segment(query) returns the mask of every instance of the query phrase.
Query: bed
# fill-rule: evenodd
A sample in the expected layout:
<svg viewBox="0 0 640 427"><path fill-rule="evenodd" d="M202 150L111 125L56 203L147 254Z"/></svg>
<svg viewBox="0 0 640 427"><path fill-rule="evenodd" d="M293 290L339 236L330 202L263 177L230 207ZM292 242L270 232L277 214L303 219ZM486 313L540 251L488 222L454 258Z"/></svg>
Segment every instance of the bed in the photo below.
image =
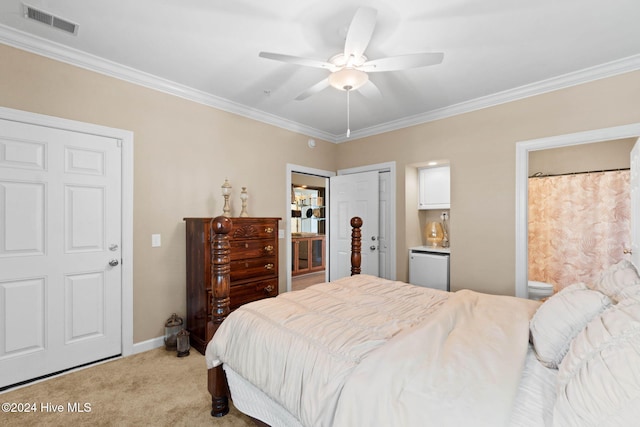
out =
<svg viewBox="0 0 640 427"><path fill-rule="evenodd" d="M212 244L212 317L208 327L213 338L207 346L206 357L213 416L222 416L228 412L228 400L231 396L237 409L270 426L425 426L543 426L634 425L640 415L640 278L632 263L624 260L603 272L597 284L572 284L543 303L514 297L484 294L468 290L446 292L360 274L360 218L352 218L352 276L242 306L229 315L228 302L229 249L226 234L231 228L229 219L219 217L212 220L214 236Z"/></svg>

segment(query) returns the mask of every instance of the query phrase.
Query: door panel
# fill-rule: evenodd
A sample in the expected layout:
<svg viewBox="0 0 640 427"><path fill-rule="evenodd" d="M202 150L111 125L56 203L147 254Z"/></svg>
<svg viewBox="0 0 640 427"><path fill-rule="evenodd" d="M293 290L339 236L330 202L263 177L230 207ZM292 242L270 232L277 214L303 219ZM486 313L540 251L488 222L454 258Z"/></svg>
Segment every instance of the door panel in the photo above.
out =
<svg viewBox="0 0 640 427"><path fill-rule="evenodd" d="M2 311L0 318L0 387L70 368L121 353L121 298L122 292L121 247L121 148L116 139L0 119L0 307Z"/></svg>
<svg viewBox="0 0 640 427"><path fill-rule="evenodd" d="M7 167L38 170L44 171L45 167L45 157L46 145L42 143L17 139L0 138L0 167Z"/></svg>
<svg viewBox="0 0 640 427"><path fill-rule="evenodd" d="M65 186L65 249L67 253L97 251L104 251L105 217L104 209L105 205L104 188L96 187L72 186Z"/></svg>
<svg viewBox="0 0 640 427"><path fill-rule="evenodd" d="M0 359L30 352L43 350L45 340L44 313L45 291L45 278L33 278L24 280L8 281L0 284L0 306L4 315L3 323L7 326L0 331Z"/></svg>
<svg viewBox="0 0 640 427"><path fill-rule="evenodd" d="M104 334L104 326L105 322L104 315L105 298L104 273L100 271L85 274L67 275L65 278L65 304L68 308L65 313L65 321L66 325L65 336L67 344L75 341L97 337Z"/></svg>
<svg viewBox="0 0 640 427"><path fill-rule="evenodd" d="M75 147L65 147L65 172L84 175L104 175L105 161L105 153L99 151L82 149Z"/></svg>
<svg viewBox="0 0 640 427"><path fill-rule="evenodd" d="M4 200L7 208L0 210L0 223L4 225L0 229L0 257L10 257L24 255L42 255L44 251L45 239L45 226L44 220L46 212L45 201L45 185L41 183L30 183L11 181L0 181L0 199Z"/></svg>

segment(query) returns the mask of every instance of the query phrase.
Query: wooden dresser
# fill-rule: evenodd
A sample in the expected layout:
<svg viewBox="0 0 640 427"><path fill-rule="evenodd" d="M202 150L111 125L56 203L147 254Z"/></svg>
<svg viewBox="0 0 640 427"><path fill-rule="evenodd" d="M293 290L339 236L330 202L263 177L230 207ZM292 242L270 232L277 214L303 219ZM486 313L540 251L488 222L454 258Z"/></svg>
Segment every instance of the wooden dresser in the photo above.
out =
<svg viewBox="0 0 640 427"><path fill-rule="evenodd" d="M230 255L230 307L232 311L241 305L278 294L278 222L281 218L231 218L233 228L229 234L231 250ZM212 237L210 227L211 218L186 218L186 233L187 329L190 333L191 345L204 355L206 346L211 338L206 336L206 326L211 313L211 255L210 242Z"/></svg>

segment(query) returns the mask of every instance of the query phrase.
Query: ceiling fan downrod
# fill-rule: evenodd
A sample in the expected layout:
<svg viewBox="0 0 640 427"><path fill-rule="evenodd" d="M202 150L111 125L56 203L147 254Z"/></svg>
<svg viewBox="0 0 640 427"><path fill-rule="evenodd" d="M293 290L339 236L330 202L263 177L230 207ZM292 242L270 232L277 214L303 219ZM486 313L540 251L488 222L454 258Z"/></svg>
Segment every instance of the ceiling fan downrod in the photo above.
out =
<svg viewBox="0 0 640 427"><path fill-rule="evenodd" d="M346 137L349 138L350 136L350 92L352 88L352 86L344 86L344 88L347 94L347 128Z"/></svg>

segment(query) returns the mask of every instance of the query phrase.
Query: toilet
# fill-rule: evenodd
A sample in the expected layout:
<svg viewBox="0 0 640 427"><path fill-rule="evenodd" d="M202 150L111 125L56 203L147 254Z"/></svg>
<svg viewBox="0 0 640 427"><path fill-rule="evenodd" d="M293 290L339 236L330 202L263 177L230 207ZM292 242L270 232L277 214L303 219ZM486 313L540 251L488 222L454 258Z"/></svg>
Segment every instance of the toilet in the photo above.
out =
<svg viewBox="0 0 640 427"><path fill-rule="evenodd" d="M553 285L548 283L536 281L528 281L528 298L535 300L541 300L550 296L553 295L554 291Z"/></svg>

